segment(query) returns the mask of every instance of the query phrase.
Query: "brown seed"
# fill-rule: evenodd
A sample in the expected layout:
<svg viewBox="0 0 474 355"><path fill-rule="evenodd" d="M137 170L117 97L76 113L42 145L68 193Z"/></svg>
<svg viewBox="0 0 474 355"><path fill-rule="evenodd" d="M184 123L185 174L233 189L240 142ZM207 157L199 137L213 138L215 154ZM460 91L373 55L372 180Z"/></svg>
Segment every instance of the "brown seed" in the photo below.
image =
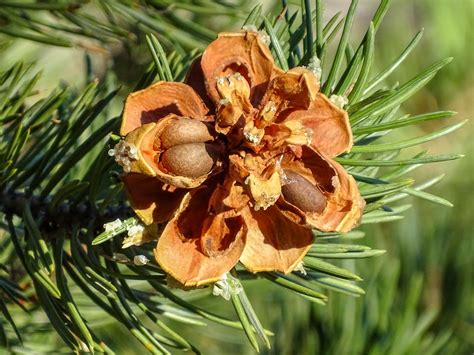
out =
<svg viewBox="0 0 474 355"><path fill-rule="evenodd" d="M209 127L201 121L193 119L184 118L180 118L175 120L167 126L161 135L161 148L166 149L177 145L191 143L203 143L212 140L213 137L209 131Z"/></svg>
<svg viewBox="0 0 474 355"><path fill-rule="evenodd" d="M161 162L166 169L174 175L194 178L202 176L206 174L212 169L218 154L216 149L211 144L199 143L190 143L173 146L164 152L161 157Z"/></svg>
<svg viewBox="0 0 474 355"><path fill-rule="evenodd" d="M294 205L305 212L313 212L320 213L326 208L326 200L324 196L317 187L312 184L304 177L293 171L284 169L284 171L289 181L284 185L282 187L282 192L286 201Z"/></svg>

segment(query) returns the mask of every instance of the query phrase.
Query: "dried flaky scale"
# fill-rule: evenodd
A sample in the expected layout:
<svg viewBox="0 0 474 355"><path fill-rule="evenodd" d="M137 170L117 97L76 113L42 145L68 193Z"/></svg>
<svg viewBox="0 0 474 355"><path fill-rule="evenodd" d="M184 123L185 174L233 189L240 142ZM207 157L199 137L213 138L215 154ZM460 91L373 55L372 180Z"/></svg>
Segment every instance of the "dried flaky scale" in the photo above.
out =
<svg viewBox="0 0 474 355"><path fill-rule="evenodd" d="M181 116L195 118L203 117L207 114L208 109L200 97L191 87L183 83L169 82L158 82L145 89L135 92L129 95L126 101L122 118L122 124L120 130L120 134L124 136L135 129L147 123L155 122L171 113Z"/></svg>
<svg viewBox="0 0 474 355"><path fill-rule="evenodd" d="M318 94L306 110L295 110L286 115L285 120L286 122L295 120L301 122L312 131L312 136L310 145L315 148L320 152L329 157L334 157L342 153L349 151L353 143L352 134L347 112L337 107L323 94Z"/></svg>
<svg viewBox="0 0 474 355"><path fill-rule="evenodd" d="M290 169L313 184L325 197L325 208L321 211L316 212L306 211L289 199L287 201L284 194L279 204L282 211L289 218L300 224L309 226L316 229L327 232L331 231L346 232L355 227L360 221L365 203L358 191L357 185L353 177L346 172L341 165L324 157L309 147L305 147L301 150L299 158L289 163L284 163L284 170Z"/></svg>
<svg viewBox="0 0 474 355"><path fill-rule="evenodd" d="M277 170L268 178L261 178L257 176L253 175L248 176L245 182L249 187L250 195L252 196L254 203L254 209L258 211L261 209L265 210L271 206L274 205L280 196L281 192L281 187L280 176Z"/></svg>
<svg viewBox="0 0 474 355"><path fill-rule="evenodd" d="M148 123L136 128L125 137L125 143L132 144L137 148L137 158L129 162L130 168L128 172L139 173L150 176L156 176L157 170L155 162L155 155L158 153L154 146L154 140L160 128L158 124L151 122L153 123Z"/></svg>
<svg viewBox="0 0 474 355"><path fill-rule="evenodd" d="M312 227L327 231L335 231L344 233L349 231L359 224L365 204L365 202L360 195L357 185L353 177L348 174L341 165L335 162L331 162L332 167L335 169L336 173L332 179L333 181L337 181L337 185L334 192L328 196L326 209L320 214L310 214L307 218L307 222Z"/></svg>
<svg viewBox="0 0 474 355"><path fill-rule="evenodd" d="M217 208L209 204L211 193L202 189L196 189L185 196L178 211L166 226L154 251L157 260L164 270L177 280L186 286L195 286L216 281L237 263L244 248L247 229L241 216L235 216L232 211L219 208L215 218L211 218L207 213L208 208ZM212 238L210 243L205 243L206 253L203 249L201 235L208 236ZM195 206L205 205L204 211L197 211ZM223 230L226 238L217 238ZM217 245L211 245L214 241Z"/></svg>
<svg viewBox="0 0 474 355"><path fill-rule="evenodd" d="M251 90L251 103L259 102L273 73L274 64L272 55L267 45L262 40L257 32L238 32L220 33L217 39L208 46L204 52L201 61L201 65L208 95L216 105L221 98L216 87L216 82L220 77L237 72L241 74L249 83Z"/></svg>
<svg viewBox="0 0 474 355"><path fill-rule="evenodd" d="M218 148L205 143L214 138L209 132L206 125L200 121L196 122L205 126L205 129L197 130L195 124L190 130L189 123L181 126L181 142L177 136L174 126L179 126L183 119L187 122L188 118L181 118L172 113L155 123L151 122L140 126L126 136L125 141L134 144L138 150L138 160L130 162L130 171L155 177L164 182L180 188L192 188L200 185L211 171L218 156ZM200 161L208 165L195 164Z"/></svg>
<svg viewBox="0 0 474 355"><path fill-rule="evenodd" d="M243 215L248 228L247 241L240 260L250 272L274 271L280 271L285 273L289 273L297 266L311 246L313 239L312 231L292 222L283 216L281 212L274 206L265 211L253 211L249 209L245 209Z"/></svg>
<svg viewBox="0 0 474 355"><path fill-rule="evenodd" d="M126 138L110 152L127 173L122 176L132 207L146 226L144 231L153 230L159 223L164 228L154 251L156 260L172 279L187 287L191 287L218 281L240 261L250 272L277 271L288 273L298 267L313 241L312 227L324 231L346 232L358 225L365 203L359 193L355 180L332 158L351 149L352 136L347 113L319 91L320 73L312 68L296 67L285 72L275 66L270 50L261 33L247 27L243 32L221 33L193 63L184 84L160 82L130 95L125 105L121 133ZM143 234L127 244L149 240Z"/></svg>
<svg viewBox="0 0 474 355"><path fill-rule="evenodd" d="M250 100L250 87L248 81L238 72L229 75L218 77L216 83L216 87L220 98L216 118L216 123L215 127L217 132L227 134L243 119L241 125L245 125L246 121L245 117L251 114L253 110Z"/></svg>
<svg viewBox="0 0 474 355"><path fill-rule="evenodd" d="M228 179L221 184L217 184L209 198L208 206L209 216L204 219L200 236L200 241L202 250L205 255L210 256L225 255L228 251L227 245L236 241L240 237L240 233L245 233L247 229L239 212L248 204L248 199L241 188L233 181Z"/></svg>
<svg viewBox="0 0 474 355"><path fill-rule="evenodd" d="M319 85L313 73L307 69L302 67L296 67L283 74L276 76L270 83L262 102L265 104L272 103L276 106L278 113L287 109L307 109L312 101L314 101L319 89Z"/></svg>
<svg viewBox="0 0 474 355"><path fill-rule="evenodd" d="M123 182L132 207L144 224L149 225L155 223L163 223L170 219L178 207L186 191L185 189L167 188L165 184L156 178L137 173L131 173L122 175Z"/></svg>

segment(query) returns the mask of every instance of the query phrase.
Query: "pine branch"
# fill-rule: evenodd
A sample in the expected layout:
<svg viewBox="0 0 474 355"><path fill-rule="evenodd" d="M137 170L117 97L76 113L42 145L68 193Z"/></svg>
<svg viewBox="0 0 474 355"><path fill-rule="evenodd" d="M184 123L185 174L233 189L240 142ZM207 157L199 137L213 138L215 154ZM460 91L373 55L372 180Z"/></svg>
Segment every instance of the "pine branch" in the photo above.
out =
<svg viewBox="0 0 474 355"><path fill-rule="evenodd" d="M197 348L164 321L165 317L193 326L201 326L211 322L244 331L255 350L259 351L260 343L270 348L269 331L264 328L242 285L259 277L237 268L232 273L232 301L238 321L225 318L193 304L190 298L210 295L210 287L182 293L171 290L171 281L155 262L149 245L122 249L121 236L129 228L128 219L120 222L119 228L101 233L104 222L130 217L114 162L107 154L107 145L116 142L117 118L110 118L107 110L116 99L117 89L91 81L80 94L69 88L58 89L30 104L39 77L30 66L20 63L0 74L0 121L2 132L0 147L0 209L6 220L3 226L1 265L6 265L10 275L19 274L21 278L0 275L0 289L10 297L0 303L0 310L21 344L22 329L11 314L22 304L32 310L40 307L63 342L74 351L112 351L102 340L86 309L91 306L99 317L107 317L125 326L134 338L153 353L169 353L170 348L197 352ZM439 181L436 177L416 186L412 178L405 178L414 168L429 163L458 159L459 153L428 157L423 151L407 159L404 150L438 138L461 127L462 122L419 137L390 142L390 130L453 116L451 111L429 113L412 117L395 115L401 105L431 80L451 59L441 60L400 86L388 88L383 83L405 59L419 41L421 31L387 69L373 75L375 33L388 7L389 1L381 1L364 37L354 51L349 43L357 2L353 0L344 19L337 14L326 24L322 23L322 1L316 1L315 13L309 0L296 11L283 0L283 6L264 16L261 6L256 6L244 21L268 32L274 57L283 69L305 64L321 76L321 90L329 95L347 95L349 112L356 142L352 151L338 158L359 183L360 190L368 203L361 224L382 223L400 219L410 205L392 206L394 202L411 195L450 207L450 202L422 190ZM183 21L173 10L187 11L196 19L219 13L234 19L242 15L243 0L234 8L221 1L212 4L150 0L131 7L126 1L99 0L88 11L78 1L30 3L7 0L0 12L0 19L7 24L0 32L58 46L105 46L115 41L133 41L129 34L133 30L140 38L145 33L152 60L143 76L136 81L136 88L142 88L157 80L182 80L189 67L206 43L213 39L214 33L199 22ZM318 305L327 304L329 290L359 297L365 291L354 283L363 280L348 268L333 264L334 260L353 260L381 255L385 251L351 243L365 235L357 230L343 235L336 233L317 233L316 241L304 260L304 268L287 275L274 272L262 273L262 278ZM432 313L413 325L404 314L403 319L421 336L432 321ZM327 47L342 31L334 58L328 58ZM4 323L0 323L0 340L4 346L11 340ZM394 342L391 351L406 351L410 346ZM418 301L419 294L414 294L408 308ZM326 74L324 63L333 63Z"/></svg>

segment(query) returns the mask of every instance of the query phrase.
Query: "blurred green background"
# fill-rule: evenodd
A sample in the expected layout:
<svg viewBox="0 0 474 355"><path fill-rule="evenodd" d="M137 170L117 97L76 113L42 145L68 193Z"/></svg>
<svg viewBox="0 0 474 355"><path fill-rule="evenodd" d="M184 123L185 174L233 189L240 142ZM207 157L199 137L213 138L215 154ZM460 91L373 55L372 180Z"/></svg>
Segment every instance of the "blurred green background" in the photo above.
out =
<svg viewBox="0 0 474 355"><path fill-rule="evenodd" d="M424 146L432 153L465 153L466 157L460 161L428 165L412 173L418 180L443 173L447 176L430 191L453 202L453 209L414 199L408 201L414 206L404 213L405 218L399 221L363 227L366 232L364 243L374 248L388 250L385 255L373 259L345 262L344 266L356 270L364 279L362 285L367 295L356 299L336 293L330 294L328 307L318 306L266 283L255 281L247 286L250 298L264 326L274 332L271 354L472 354L474 350L474 253L473 204L474 164L473 124L472 120L460 130ZM398 81L403 82L436 60L453 56L454 61L439 73L432 82L402 107L402 111L414 114L439 110L453 110L458 112L457 120L472 118L474 98L474 0L394 0L376 39L376 67L381 70L398 55L419 29L424 28L424 37L416 49L390 79L392 84ZM27 61L35 61L44 74L40 83L41 90L47 91L63 81L80 89L87 79L83 50L47 46L24 40L14 40L11 49L1 58L0 67L7 67L20 57ZM243 333L237 333L215 326L186 328L181 325L183 334L208 354L254 354ZM101 333L119 353L135 353L135 340L105 319ZM360 40L377 5L375 0L361 0L352 38L356 44ZM233 309L220 298L204 298L200 302L216 312L232 316ZM434 131L444 125L442 120L415 128L406 128L400 133L412 137L423 131ZM338 11L347 9L348 0L331 0L326 3L326 18ZM95 75L100 76L106 69L106 59L95 54L92 58ZM129 69L125 60L118 71ZM266 0L265 7L270 8L276 3ZM129 70L132 82L136 67ZM116 102L115 111L120 112L120 102ZM131 89L123 87L124 95Z"/></svg>

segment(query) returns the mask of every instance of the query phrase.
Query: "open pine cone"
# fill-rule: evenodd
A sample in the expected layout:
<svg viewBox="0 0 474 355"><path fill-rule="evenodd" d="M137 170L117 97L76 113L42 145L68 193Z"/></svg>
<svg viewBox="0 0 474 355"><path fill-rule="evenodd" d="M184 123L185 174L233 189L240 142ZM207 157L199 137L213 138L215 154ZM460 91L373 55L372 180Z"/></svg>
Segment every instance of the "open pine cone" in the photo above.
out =
<svg viewBox="0 0 474 355"><path fill-rule="evenodd" d="M132 207L146 226L167 223L155 249L155 258L162 268L183 285L194 286L216 281L240 261L250 272L271 271L291 272L300 262L312 244L313 236L312 230L346 232L358 224L365 204L352 177L332 158L351 149L352 136L347 113L319 92L319 77L305 67L297 67L285 72L275 66L270 50L259 32L244 31L233 33L221 33L192 66L185 83L160 82L130 95L125 104L121 133L126 138L115 148L116 160L125 168L123 179Z"/></svg>

